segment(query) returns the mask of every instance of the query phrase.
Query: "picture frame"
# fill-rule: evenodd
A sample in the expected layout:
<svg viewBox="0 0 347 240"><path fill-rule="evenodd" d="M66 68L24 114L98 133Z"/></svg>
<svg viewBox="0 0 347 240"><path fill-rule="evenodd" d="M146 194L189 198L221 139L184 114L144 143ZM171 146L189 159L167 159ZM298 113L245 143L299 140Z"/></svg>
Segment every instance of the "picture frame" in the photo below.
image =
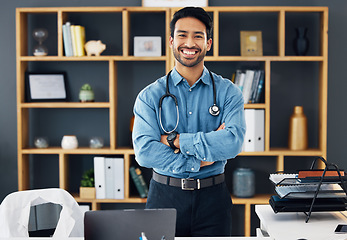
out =
<svg viewBox="0 0 347 240"><path fill-rule="evenodd" d="M260 31L240 31L240 39L241 47L240 45L241 52L241 56L263 56L262 37L262 32Z"/></svg>
<svg viewBox="0 0 347 240"><path fill-rule="evenodd" d="M134 39L134 56L160 56L162 55L161 38L160 36L135 36Z"/></svg>
<svg viewBox="0 0 347 240"><path fill-rule="evenodd" d="M208 5L208 0L142 0L142 6L145 7L183 7L188 6L203 7L207 7Z"/></svg>
<svg viewBox="0 0 347 240"><path fill-rule="evenodd" d="M46 102L65 101L67 100L66 81L66 72L52 73L45 73L25 72L26 98L26 102Z"/></svg>

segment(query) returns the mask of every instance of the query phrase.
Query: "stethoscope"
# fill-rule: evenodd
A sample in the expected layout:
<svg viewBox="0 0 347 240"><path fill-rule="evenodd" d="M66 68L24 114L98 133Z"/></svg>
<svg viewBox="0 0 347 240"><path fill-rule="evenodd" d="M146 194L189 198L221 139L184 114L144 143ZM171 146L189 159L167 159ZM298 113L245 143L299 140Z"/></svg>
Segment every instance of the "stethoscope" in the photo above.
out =
<svg viewBox="0 0 347 240"><path fill-rule="evenodd" d="M169 77L172 71L172 70L167 74L166 79L166 93L162 96L161 97L159 101L159 117L160 125L163 131L167 134L169 134L177 129L179 121L179 112L177 99L174 95L169 92ZM161 114L162 110L162 103L164 98L167 98L165 97L170 97L174 100L176 108L177 115L177 119L175 127L172 130L168 131L163 127ZM212 74L210 70L209 73L210 74L213 86L213 104L209 109L209 113L213 116L218 116L220 112L220 110L216 103L216 92L214 79Z"/></svg>

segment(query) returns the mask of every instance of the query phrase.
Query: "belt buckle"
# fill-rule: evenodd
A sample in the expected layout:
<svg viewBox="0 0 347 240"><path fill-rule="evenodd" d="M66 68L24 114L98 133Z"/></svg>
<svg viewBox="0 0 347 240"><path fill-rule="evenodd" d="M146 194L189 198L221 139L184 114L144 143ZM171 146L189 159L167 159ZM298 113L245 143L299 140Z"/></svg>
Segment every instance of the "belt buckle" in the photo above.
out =
<svg viewBox="0 0 347 240"><path fill-rule="evenodd" d="M200 189L200 179L195 179L187 178L185 179L181 179L181 189L184 190L191 190ZM188 184L193 182L194 184L196 181L196 186L188 186L191 184Z"/></svg>

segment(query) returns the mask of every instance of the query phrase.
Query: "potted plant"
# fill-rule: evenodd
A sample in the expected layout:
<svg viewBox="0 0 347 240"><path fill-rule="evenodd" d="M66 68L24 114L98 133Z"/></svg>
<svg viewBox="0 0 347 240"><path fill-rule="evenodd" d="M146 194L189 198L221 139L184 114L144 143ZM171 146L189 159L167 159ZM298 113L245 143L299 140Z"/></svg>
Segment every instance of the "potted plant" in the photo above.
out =
<svg viewBox="0 0 347 240"><path fill-rule="evenodd" d="M83 85L80 90L79 94L79 98L80 102L94 102L94 93L91 86L87 83Z"/></svg>
<svg viewBox="0 0 347 240"><path fill-rule="evenodd" d="M94 169L92 168L86 171L85 171L82 177L80 184L80 197L83 198L94 199L96 195L94 177Z"/></svg>

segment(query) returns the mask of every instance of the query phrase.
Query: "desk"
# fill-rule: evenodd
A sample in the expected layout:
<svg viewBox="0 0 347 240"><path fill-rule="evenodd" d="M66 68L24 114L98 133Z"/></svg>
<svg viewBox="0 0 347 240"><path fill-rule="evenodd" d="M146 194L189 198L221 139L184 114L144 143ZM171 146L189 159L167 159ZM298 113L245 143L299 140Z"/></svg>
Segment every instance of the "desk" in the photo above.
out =
<svg viewBox="0 0 347 240"><path fill-rule="evenodd" d="M300 238L310 240L338 240L347 239L347 234L335 234L334 231L338 224L347 224L347 211L341 212L313 212L307 224L305 222L306 216L304 213L300 212L279 213L275 214L270 205L256 205L255 211L259 218L261 223L261 229L267 232L272 240L295 240Z"/></svg>
<svg viewBox="0 0 347 240"><path fill-rule="evenodd" d="M264 238L250 237L189 237L176 237L175 240L253 240L262 239ZM38 238L0 238L0 240L52 240L52 238L40 237ZM83 236L79 238L72 238L58 239L61 240L84 240Z"/></svg>

